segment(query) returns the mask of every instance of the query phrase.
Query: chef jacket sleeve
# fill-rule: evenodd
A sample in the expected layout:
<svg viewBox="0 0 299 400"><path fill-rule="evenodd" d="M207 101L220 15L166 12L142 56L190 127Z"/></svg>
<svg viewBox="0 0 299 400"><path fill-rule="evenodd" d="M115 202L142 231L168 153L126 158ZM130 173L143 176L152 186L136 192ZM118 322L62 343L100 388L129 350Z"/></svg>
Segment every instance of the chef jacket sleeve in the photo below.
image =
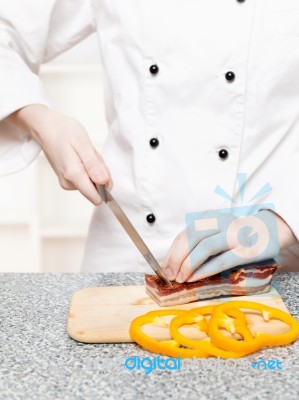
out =
<svg viewBox="0 0 299 400"><path fill-rule="evenodd" d="M280 171L271 182L272 190L269 199L273 205L275 212L290 226L299 243L299 214L298 210L299 200L299 183L298 179L299 165L299 145L293 147L293 153L289 154L288 158L285 158L281 164Z"/></svg>
<svg viewBox="0 0 299 400"><path fill-rule="evenodd" d="M299 167L299 151L290 155L289 160L285 160L287 168L282 168L282 172L286 172L280 175L275 183L273 197L276 213L282 217L285 220L292 230L298 241L299 241L299 214L298 210L299 200L299 183L298 179Z"/></svg>
<svg viewBox="0 0 299 400"><path fill-rule="evenodd" d="M50 60L70 48L96 30L92 14L90 0L82 0L78 1L68 0L11 0L0 2L0 175L11 173L24 168L35 158L40 150L39 146L24 132L17 129L9 124L5 119L10 114L26 105L37 104L50 105L43 86L38 76L39 68L42 63Z"/></svg>

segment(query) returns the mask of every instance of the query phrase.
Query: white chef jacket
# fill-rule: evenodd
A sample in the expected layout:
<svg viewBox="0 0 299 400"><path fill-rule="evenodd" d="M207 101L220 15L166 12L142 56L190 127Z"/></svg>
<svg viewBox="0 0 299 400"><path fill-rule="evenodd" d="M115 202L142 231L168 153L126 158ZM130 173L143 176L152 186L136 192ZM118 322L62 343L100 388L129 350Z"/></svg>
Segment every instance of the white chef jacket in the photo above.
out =
<svg viewBox="0 0 299 400"><path fill-rule="evenodd" d="M40 150L37 144L23 132L18 131L7 124L4 118L21 107L34 103L49 104L42 85L37 75L41 65L71 47L91 33L97 30L105 77L105 105L109 134L102 153L114 179L113 194L160 263L176 235L185 227L185 213L228 207L235 204L213 192L218 184L231 196L240 201L237 173L247 173L246 199L250 199L268 182L273 189L254 201L266 209L265 203L274 203L276 212L285 219L299 240L299 186L298 181L299 157L299 0L80 0L11 0L0 4L0 174L6 174L24 168L34 159ZM103 205L95 209L90 227L83 264L83 271L149 271L147 265L107 207Z"/></svg>

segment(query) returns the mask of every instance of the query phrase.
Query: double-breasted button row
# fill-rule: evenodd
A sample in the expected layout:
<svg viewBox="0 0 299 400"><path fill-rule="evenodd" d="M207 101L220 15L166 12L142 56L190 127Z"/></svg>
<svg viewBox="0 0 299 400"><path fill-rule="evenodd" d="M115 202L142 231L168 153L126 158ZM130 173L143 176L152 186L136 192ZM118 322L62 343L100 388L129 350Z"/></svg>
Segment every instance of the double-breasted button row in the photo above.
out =
<svg viewBox="0 0 299 400"><path fill-rule="evenodd" d="M225 77L228 82L233 82L235 79L235 73L232 71L228 71L227 73L226 71ZM159 68L157 64L154 64L150 66L149 70L152 75L157 75L159 71Z"/></svg>
<svg viewBox="0 0 299 400"><path fill-rule="evenodd" d="M218 153L219 157L221 160L225 160L228 158L229 154L227 150L225 149L221 149ZM150 146L154 149L158 147L159 146L159 142L158 138L154 137L149 140L149 142ZM149 67L149 72L153 75L157 75L159 72L159 68L157 64L154 64ZM226 80L229 82L233 82L235 79L235 73L231 71L228 71L225 75ZM146 216L146 219L149 224L153 224L156 220L155 214L151 213ZM241 3L245 0L240 0Z"/></svg>
<svg viewBox="0 0 299 400"><path fill-rule="evenodd" d="M232 71L228 71L227 73L226 71L225 77L228 82L233 82L235 79L235 73ZM157 75L159 71L159 68L157 64L154 64L150 66L149 70L152 75Z"/></svg>
<svg viewBox="0 0 299 400"><path fill-rule="evenodd" d="M234 72L232 71L227 71L225 75L225 79L230 83L234 81L236 77ZM239 3L243 3L247 0L235 0Z"/></svg>
<svg viewBox="0 0 299 400"><path fill-rule="evenodd" d="M224 161L229 157L229 153L227 149L220 149L218 153L220 159ZM156 220L155 214L151 213L146 216L146 219L149 224L153 224ZM151 140L153 140L152 138Z"/></svg>
<svg viewBox="0 0 299 400"><path fill-rule="evenodd" d="M225 78L228 83L231 83L235 81L236 77L235 73L233 71L229 71L225 73ZM221 160L225 160L228 158L229 154L228 150L224 149L220 149L218 153L219 157ZM239 3L243 3L247 0L235 0Z"/></svg>
<svg viewBox="0 0 299 400"><path fill-rule="evenodd" d="M154 64L150 66L149 70L152 75L157 75L159 71L159 68L157 64ZM149 142L150 146L153 148L157 148L159 145L159 140L156 138L151 138Z"/></svg>
<svg viewBox="0 0 299 400"><path fill-rule="evenodd" d="M228 83L231 83L235 81L236 77L235 73L233 71L229 71L225 73L225 78ZM228 150L223 148L219 150L218 155L220 159L224 161L225 160L229 157L229 153ZM153 75L157 75L159 72L159 68L157 64L152 64L149 68L150 73ZM156 138L151 138L149 142L150 146L154 149L158 147L159 145L159 140ZM153 224L156 219L155 214L151 213L146 216L146 219L149 224ZM243 3L247 0L235 0L239 3Z"/></svg>
<svg viewBox="0 0 299 400"><path fill-rule="evenodd" d="M149 67L149 70L152 75L157 75L159 72L159 68L157 64L154 64ZM150 146L154 149L158 147L159 146L159 142L158 138L154 138L156 137L152 138L149 141ZM146 220L149 224L153 224L155 222L156 218L154 214L152 213L151 213L146 216Z"/></svg>

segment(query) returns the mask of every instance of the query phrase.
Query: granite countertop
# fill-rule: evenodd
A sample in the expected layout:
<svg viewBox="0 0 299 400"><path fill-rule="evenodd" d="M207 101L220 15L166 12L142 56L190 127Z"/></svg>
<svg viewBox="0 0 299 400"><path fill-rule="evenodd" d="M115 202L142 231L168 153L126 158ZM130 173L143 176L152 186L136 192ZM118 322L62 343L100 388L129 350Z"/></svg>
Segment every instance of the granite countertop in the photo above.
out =
<svg viewBox="0 0 299 400"><path fill-rule="evenodd" d="M237 367L221 364L216 367L214 362L209 368L200 365L194 365L178 370L155 370L147 375L143 369L129 371L124 365L126 358L134 356L143 357L154 357L155 355L142 350L136 344L82 344L69 339L66 330L66 322L69 303L73 292L83 287L139 284L143 283L143 274L0 274L0 400L29 399L54 400L85 399L168 399L172 397L184 399L240 399L244 400L263 399L299 399L298 381L299 375L299 341L290 346L266 349L247 358L248 364ZM290 312L299 319L298 298L299 275L294 273L276 275L276 284ZM259 369L249 364L263 360L280 361L282 370L265 370L261 364Z"/></svg>

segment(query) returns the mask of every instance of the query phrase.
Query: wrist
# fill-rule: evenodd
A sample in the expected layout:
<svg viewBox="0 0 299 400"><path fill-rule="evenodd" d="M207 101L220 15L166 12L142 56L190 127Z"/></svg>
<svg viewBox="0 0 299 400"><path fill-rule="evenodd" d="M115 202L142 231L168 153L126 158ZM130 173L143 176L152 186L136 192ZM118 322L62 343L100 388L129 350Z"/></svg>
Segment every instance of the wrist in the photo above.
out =
<svg viewBox="0 0 299 400"><path fill-rule="evenodd" d="M10 115L7 119L10 123L27 132L29 136L35 140L40 144L42 140L42 134L51 123L56 115L57 117L57 113L46 106L41 104L33 104L24 107L16 111Z"/></svg>
<svg viewBox="0 0 299 400"><path fill-rule="evenodd" d="M281 244L281 248L285 248L290 246L296 243L297 239L292 230L285 220L277 214L276 213L278 228L279 239Z"/></svg>
<svg viewBox="0 0 299 400"><path fill-rule="evenodd" d="M279 245L281 249L288 247L296 243L297 243L297 239L288 223L278 214L272 210L268 209L262 211L269 212L275 215L277 226L278 235Z"/></svg>

